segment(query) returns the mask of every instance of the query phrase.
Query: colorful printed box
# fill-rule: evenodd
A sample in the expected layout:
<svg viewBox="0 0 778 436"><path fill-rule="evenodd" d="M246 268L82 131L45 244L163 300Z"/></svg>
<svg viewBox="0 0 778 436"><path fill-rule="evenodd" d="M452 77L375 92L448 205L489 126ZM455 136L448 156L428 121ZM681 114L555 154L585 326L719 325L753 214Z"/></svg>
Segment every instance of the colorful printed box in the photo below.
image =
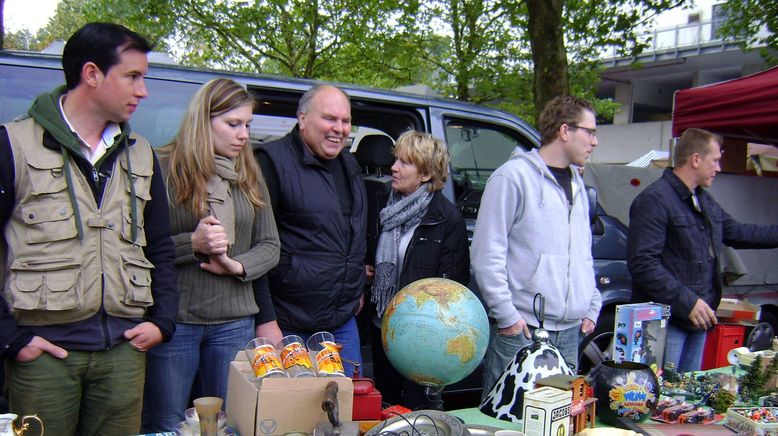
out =
<svg viewBox="0 0 778 436"><path fill-rule="evenodd" d="M630 361L651 365L656 364L656 369L661 368L664 350L667 322L670 315L670 306L656 303L637 303L637 304L616 305L612 357L615 362Z"/></svg>

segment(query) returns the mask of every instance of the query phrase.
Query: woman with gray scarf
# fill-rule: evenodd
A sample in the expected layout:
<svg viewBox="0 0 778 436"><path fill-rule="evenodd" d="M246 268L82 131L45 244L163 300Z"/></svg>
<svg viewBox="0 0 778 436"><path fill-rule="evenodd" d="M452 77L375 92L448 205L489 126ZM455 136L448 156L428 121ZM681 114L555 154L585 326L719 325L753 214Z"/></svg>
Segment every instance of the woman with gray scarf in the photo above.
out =
<svg viewBox="0 0 778 436"><path fill-rule="evenodd" d="M375 273L371 290L371 302L375 304L376 313L371 341L376 386L386 402L416 409L430 407L422 387L405 378L396 371L388 360L382 346L380 328L382 315L392 297L406 285L417 280L430 277L445 277L466 285L469 280L469 252L465 222L457 208L441 192L448 175L449 154L444 142L422 132L410 131L399 136L394 149L396 159L392 167L392 191L386 206L380 213L380 233L375 260Z"/></svg>
<svg viewBox="0 0 778 436"><path fill-rule="evenodd" d="M169 342L161 344L148 354L142 432L149 433L173 430L184 417L185 410L191 406L190 399L205 396L226 398L229 367L237 352L256 336L264 336L278 342L283 336L275 320L255 327L254 315L271 304L269 295L255 295L252 282L278 264L280 248L278 235L266 187L249 143L249 125L253 118L254 97L236 82L226 79L215 79L203 85L193 97L174 142L160 149L160 161L168 190L171 233L175 248L175 264L180 295L176 333Z"/></svg>

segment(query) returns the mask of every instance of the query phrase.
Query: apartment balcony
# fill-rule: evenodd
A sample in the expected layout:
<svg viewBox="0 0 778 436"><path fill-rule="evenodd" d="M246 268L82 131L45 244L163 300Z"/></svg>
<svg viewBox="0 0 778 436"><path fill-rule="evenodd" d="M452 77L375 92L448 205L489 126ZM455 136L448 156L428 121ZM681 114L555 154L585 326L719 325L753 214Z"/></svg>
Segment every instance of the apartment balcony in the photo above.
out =
<svg viewBox="0 0 778 436"><path fill-rule="evenodd" d="M634 57L626 56L617 56L615 47L604 55L600 65L606 68L614 68L631 65L635 63L646 63L659 62L689 57L740 49L739 40L722 37L719 30L724 20L718 19L662 28L657 28L638 34L638 41L649 45L640 55Z"/></svg>

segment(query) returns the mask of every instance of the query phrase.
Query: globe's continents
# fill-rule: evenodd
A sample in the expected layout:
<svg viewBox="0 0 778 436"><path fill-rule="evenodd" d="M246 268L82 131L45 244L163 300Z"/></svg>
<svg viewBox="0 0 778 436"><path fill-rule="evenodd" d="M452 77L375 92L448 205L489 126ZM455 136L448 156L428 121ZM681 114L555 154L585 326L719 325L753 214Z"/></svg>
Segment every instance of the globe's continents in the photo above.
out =
<svg viewBox="0 0 778 436"><path fill-rule="evenodd" d="M382 321L382 343L387 356L394 367L405 377L421 385L439 387L460 381L472 372L483 358L488 344L489 328L487 315L480 301L468 288L456 282L442 278L429 278L416 281L401 289L388 305Z"/></svg>

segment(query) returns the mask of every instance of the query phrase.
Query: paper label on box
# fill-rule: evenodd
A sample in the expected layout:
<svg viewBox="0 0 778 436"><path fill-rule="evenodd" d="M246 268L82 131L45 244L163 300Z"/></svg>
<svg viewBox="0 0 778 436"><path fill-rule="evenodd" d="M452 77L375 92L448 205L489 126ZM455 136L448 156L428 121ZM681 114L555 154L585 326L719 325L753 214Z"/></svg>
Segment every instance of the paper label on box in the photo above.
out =
<svg viewBox="0 0 778 436"><path fill-rule="evenodd" d="M568 404L552 410L549 416L546 415L547 411L545 409L531 406L525 407L525 417L524 430L525 436L545 436L549 435L554 436L560 435L567 436L569 432L569 417L571 406L572 405Z"/></svg>
<svg viewBox="0 0 778 436"><path fill-rule="evenodd" d="M544 430L544 426L546 422L545 409L528 406L525 408L524 415L524 426L523 430L526 435L536 435L541 436L545 434Z"/></svg>

